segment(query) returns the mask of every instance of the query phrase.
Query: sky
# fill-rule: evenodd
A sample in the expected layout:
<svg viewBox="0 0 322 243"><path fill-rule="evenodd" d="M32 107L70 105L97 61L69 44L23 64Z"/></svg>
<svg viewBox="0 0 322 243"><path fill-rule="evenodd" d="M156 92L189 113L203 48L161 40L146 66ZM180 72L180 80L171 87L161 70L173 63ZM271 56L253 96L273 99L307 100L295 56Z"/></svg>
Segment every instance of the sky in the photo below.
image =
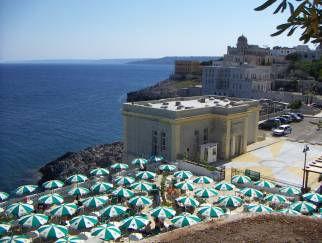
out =
<svg viewBox="0 0 322 243"><path fill-rule="evenodd" d="M220 56L226 53L227 45L234 46L238 37L243 33L248 39L248 43L263 46L294 46L302 43L298 41L299 32L290 38L283 35L276 37L270 37L277 25L283 23L287 15L273 15L274 8L272 7L265 11L257 12L252 10L266 0L235 0L231 1L211 0L25 0L0 0L0 60L70 59L136 58L158 57L169 56Z"/></svg>

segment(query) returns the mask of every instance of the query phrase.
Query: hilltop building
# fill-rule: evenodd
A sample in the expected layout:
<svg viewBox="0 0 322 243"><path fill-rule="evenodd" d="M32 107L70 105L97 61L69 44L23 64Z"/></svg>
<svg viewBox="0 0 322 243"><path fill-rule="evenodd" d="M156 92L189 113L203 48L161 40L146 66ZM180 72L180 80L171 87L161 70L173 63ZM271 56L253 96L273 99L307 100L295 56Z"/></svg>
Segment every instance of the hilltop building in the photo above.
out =
<svg viewBox="0 0 322 243"><path fill-rule="evenodd" d="M176 60L175 63L175 70L174 77L179 79L182 78L186 78L186 79L190 78L194 76L199 76L201 75L202 67L199 61L185 60Z"/></svg>

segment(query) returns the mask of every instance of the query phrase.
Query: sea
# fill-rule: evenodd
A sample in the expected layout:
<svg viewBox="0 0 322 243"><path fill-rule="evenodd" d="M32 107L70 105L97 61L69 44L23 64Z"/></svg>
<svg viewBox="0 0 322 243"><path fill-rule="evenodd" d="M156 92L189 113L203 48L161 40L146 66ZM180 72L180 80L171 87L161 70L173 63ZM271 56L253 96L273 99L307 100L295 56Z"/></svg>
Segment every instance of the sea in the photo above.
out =
<svg viewBox="0 0 322 243"><path fill-rule="evenodd" d="M122 125L121 107L126 98L127 92L136 90L156 83L167 78L172 73L173 65L139 64L59 64L0 64L0 191L11 191L20 185L37 183L39 177L38 168L55 159L68 151L77 151L98 144L110 143L122 140Z"/></svg>

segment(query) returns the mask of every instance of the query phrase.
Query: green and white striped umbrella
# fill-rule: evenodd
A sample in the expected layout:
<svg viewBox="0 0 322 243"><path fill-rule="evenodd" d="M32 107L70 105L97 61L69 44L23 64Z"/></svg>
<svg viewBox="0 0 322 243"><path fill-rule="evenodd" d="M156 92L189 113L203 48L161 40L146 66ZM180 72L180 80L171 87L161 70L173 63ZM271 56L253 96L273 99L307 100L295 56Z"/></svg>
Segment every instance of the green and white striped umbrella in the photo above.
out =
<svg viewBox="0 0 322 243"><path fill-rule="evenodd" d="M248 212L259 213L268 213L273 212L273 209L267 206L260 204L250 204L246 206L246 208Z"/></svg>
<svg viewBox="0 0 322 243"><path fill-rule="evenodd" d="M152 190L153 188L153 184L151 183L146 182L142 181L138 182L136 182L132 184L131 184L130 188L137 191L143 191L147 192Z"/></svg>
<svg viewBox="0 0 322 243"><path fill-rule="evenodd" d="M275 184L272 183L268 181L264 180L260 181L258 181L254 183L256 186L264 188L275 188Z"/></svg>
<svg viewBox="0 0 322 243"><path fill-rule="evenodd" d="M312 216L312 218L322 219L322 214L316 213L315 212Z"/></svg>
<svg viewBox="0 0 322 243"><path fill-rule="evenodd" d="M208 188L210 189L206 188L200 188L195 191L195 195L202 198L208 198L218 195L218 191L214 189Z"/></svg>
<svg viewBox="0 0 322 243"><path fill-rule="evenodd" d="M131 163L131 164L136 165L144 165L148 163L148 161L146 159L142 158L136 158L132 160Z"/></svg>
<svg viewBox="0 0 322 243"><path fill-rule="evenodd" d="M49 218L47 215L43 214L29 214L24 216L23 216L18 220L19 224L25 227L37 228L47 223L49 219Z"/></svg>
<svg viewBox="0 0 322 243"><path fill-rule="evenodd" d="M95 183L92 187L91 185L91 190L96 193L103 193L107 192L113 188L113 184L106 182L99 182Z"/></svg>
<svg viewBox="0 0 322 243"><path fill-rule="evenodd" d="M32 241L28 236L24 235L12 235L14 236L9 236L3 237L0 239L0 243L28 243Z"/></svg>
<svg viewBox="0 0 322 243"><path fill-rule="evenodd" d="M103 224L101 225L100 225L91 230L91 235L99 238L105 241L115 240L121 237L121 231L119 228L112 224Z"/></svg>
<svg viewBox="0 0 322 243"><path fill-rule="evenodd" d="M322 203L322 195L317 193L310 192L305 194L304 193L303 197L305 200L316 203Z"/></svg>
<svg viewBox="0 0 322 243"><path fill-rule="evenodd" d="M120 187L116 188L116 189L112 191L112 194L119 197L129 198L134 196L134 192L126 188Z"/></svg>
<svg viewBox="0 0 322 243"><path fill-rule="evenodd" d="M159 168L161 171L169 172L173 172L172 171L176 170L177 167L175 165L167 164L162 164L164 165L160 165Z"/></svg>
<svg viewBox="0 0 322 243"><path fill-rule="evenodd" d="M207 176L200 176L196 177L193 181L194 183L201 184L209 184L214 182L213 179Z"/></svg>
<svg viewBox="0 0 322 243"><path fill-rule="evenodd" d="M211 218L215 217L217 218L223 215L224 215L224 211L219 207L209 205L205 205L198 208L197 211L200 215L207 217L211 217Z"/></svg>
<svg viewBox="0 0 322 243"><path fill-rule="evenodd" d="M163 158L165 157L161 156L153 155L155 156L151 156L149 159L150 162L157 163L161 162L165 159Z"/></svg>
<svg viewBox="0 0 322 243"><path fill-rule="evenodd" d="M309 213L313 212L316 208L317 207L313 204L309 202L303 201L297 201L299 202L295 202L290 205L290 208L297 211L301 213Z"/></svg>
<svg viewBox="0 0 322 243"><path fill-rule="evenodd" d="M56 206L49 210L49 213L53 216L70 216L76 213L78 207L77 206L75 203L66 203L64 204L63 204Z"/></svg>
<svg viewBox="0 0 322 243"><path fill-rule="evenodd" d="M36 189L37 191L38 186L36 185L22 185L24 186L20 186L15 190L15 194L20 196L26 194L28 194L34 192Z"/></svg>
<svg viewBox="0 0 322 243"><path fill-rule="evenodd" d="M124 229L130 229L137 230L143 228L150 222L147 217L145 217L140 215L136 215L127 218L121 221L121 228Z"/></svg>
<svg viewBox="0 0 322 243"><path fill-rule="evenodd" d="M285 209L282 209L276 212L278 212L279 213L293 215L301 215L301 213L299 213L299 212L289 208Z"/></svg>
<svg viewBox="0 0 322 243"><path fill-rule="evenodd" d="M83 205L88 208L96 208L100 207L104 205L108 202L108 197L106 196L91 196L93 197L89 197L82 200Z"/></svg>
<svg viewBox="0 0 322 243"><path fill-rule="evenodd" d="M183 197L176 198L176 201L179 203L183 204L185 206L190 206L195 207L199 206L199 202L193 197L185 196L181 196Z"/></svg>
<svg viewBox="0 0 322 243"><path fill-rule="evenodd" d="M230 191L234 189L236 187L232 184L227 182L222 181L222 182L217 183L214 187L216 190L225 191Z"/></svg>
<svg viewBox="0 0 322 243"><path fill-rule="evenodd" d="M48 205L57 204L55 205L60 204L62 204L64 201L63 197L60 195L56 193L52 193L54 194L50 194L44 195L40 197L39 196L38 202L41 203Z"/></svg>
<svg viewBox="0 0 322 243"><path fill-rule="evenodd" d="M91 192L90 191L90 190L86 188L82 187L78 187L74 188L68 191L68 194L74 196L80 196L85 195Z"/></svg>
<svg viewBox="0 0 322 243"><path fill-rule="evenodd" d="M69 177L68 177L66 181L69 183L81 183L86 181L89 179L84 175L80 174L76 174L74 175L73 175Z"/></svg>
<svg viewBox="0 0 322 243"><path fill-rule="evenodd" d="M160 206L155 208L150 211L151 216L161 219L170 218L174 217L176 215L176 211L172 208L163 206Z"/></svg>
<svg viewBox="0 0 322 243"><path fill-rule="evenodd" d="M175 187L180 189L183 190L187 190L192 191L194 190L194 186L191 182L187 181L183 181L179 182L174 185Z"/></svg>
<svg viewBox="0 0 322 243"><path fill-rule="evenodd" d="M175 218L171 219L172 224L176 227L183 227L193 225L202 221L201 220L198 216L191 214L187 213L183 213L179 215L174 217Z"/></svg>
<svg viewBox="0 0 322 243"><path fill-rule="evenodd" d="M288 186L286 187L282 187L280 190L280 192L284 193L291 196L295 195L299 195L301 192L301 190L297 188Z"/></svg>
<svg viewBox="0 0 322 243"><path fill-rule="evenodd" d="M244 189L240 190L240 194L241 193L246 196L248 197L255 198L259 198L263 197L263 193L260 191L256 189L250 188L242 188Z"/></svg>
<svg viewBox="0 0 322 243"><path fill-rule="evenodd" d="M0 224L0 235L4 235L5 234L10 230L11 226L10 224Z"/></svg>
<svg viewBox="0 0 322 243"><path fill-rule="evenodd" d="M244 184L252 182L251 181L250 177L246 176L238 175L236 175L232 177L232 182L240 184Z"/></svg>
<svg viewBox="0 0 322 243"><path fill-rule="evenodd" d="M39 232L40 236L41 236L47 239L56 239L64 237L68 234L68 230L66 226L55 224L48 224L41 226L37 231Z"/></svg>
<svg viewBox="0 0 322 243"><path fill-rule="evenodd" d="M66 236L66 237L58 239L58 240L54 242L56 243L81 243L85 241L80 237L78 236Z"/></svg>
<svg viewBox="0 0 322 243"><path fill-rule="evenodd" d="M129 168L130 167L126 164L122 163L116 163L112 165L111 166L112 169L124 170Z"/></svg>
<svg viewBox="0 0 322 243"><path fill-rule="evenodd" d="M98 222L98 220L96 216L82 215L80 216L75 217L70 220L70 226L75 229L80 230L90 228L95 226Z"/></svg>
<svg viewBox="0 0 322 243"><path fill-rule="evenodd" d="M220 196L218 200L218 203L223 206L228 207L236 207L240 206L243 202L243 200L239 197L230 195L228 196Z"/></svg>
<svg viewBox="0 0 322 243"><path fill-rule="evenodd" d="M174 173L174 176L181 179L187 179L193 176L193 174L189 171L188 171L180 170L182 171L178 171Z"/></svg>
<svg viewBox="0 0 322 243"><path fill-rule="evenodd" d="M128 208L121 205L111 205L104 208L100 211L100 214L103 216L108 217L110 218L119 216L123 214L127 211Z"/></svg>
<svg viewBox="0 0 322 243"><path fill-rule="evenodd" d="M116 184L120 186L121 185L128 185L132 184L135 180L133 177L125 176L118 176L115 180Z"/></svg>
<svg viewBox="0 0 322 243"><path fill-rule="evenodd" d="M143 196L136 196L132 198L128 201L130 205L138 207L142 206L151 205L153 202L152 201L149 197Z"/></svg>
<svg viewBox="0 0 322 243"><path fill-rule="evenodd" d="M141 171L137 173L136 172L136 177L140 179L149 180L151 180L155 178L156 177L156 173L149 171Z"/></svg>
<svg viewBox="0 0 322 243"><path fill-rule="evenodd" d="M91 169L90 174L93 176L105 176L109 174L109 170L104 168L96 168L92 170Z"/></svg>
<svg viewBox="0 0 322 243"><path fill-rule="evenodd" d="M282 195L276 194L271 194L267 195L264 199L265 200L272 203L281 204L286 203L288 201L286 197Z"/></svg>
<svg viewBox="0 0 322 243"><path fill-rule="evenodd" d="M53 189L60 188L64 186L64 183L62 181L58 180L49 180L51 181L47 181L42 184L42 187L46 189Z"/></svg>
<svg viewBox="0 0 322 243"><path fill-rule="evenodd" d="M27 203L17 202L12 204L7 207L6 212L7 214L17 216L15 217L20 217L22 216L30 213L33 212L34 208L33 205Z"/></svg>
<svg viewBox="0 0 322 243"><path fill-rule="evenodd" d="M2 201L6 200L9 196L9 194L5 192L0 192L0 201Z"/></svg>

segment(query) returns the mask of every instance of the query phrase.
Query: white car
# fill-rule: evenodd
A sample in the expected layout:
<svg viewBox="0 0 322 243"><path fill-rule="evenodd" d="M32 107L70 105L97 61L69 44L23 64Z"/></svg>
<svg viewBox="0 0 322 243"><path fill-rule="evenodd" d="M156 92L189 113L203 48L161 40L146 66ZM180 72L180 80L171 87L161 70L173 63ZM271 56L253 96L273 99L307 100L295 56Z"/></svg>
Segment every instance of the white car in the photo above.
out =
<svg viewBox="0 0 322 243"><path fill-rule="evenodd" d="M278 128L274 129L273 130L273 135L278 136L283 136L291 133L292 129L290 125L280 125Z"/></svg>

